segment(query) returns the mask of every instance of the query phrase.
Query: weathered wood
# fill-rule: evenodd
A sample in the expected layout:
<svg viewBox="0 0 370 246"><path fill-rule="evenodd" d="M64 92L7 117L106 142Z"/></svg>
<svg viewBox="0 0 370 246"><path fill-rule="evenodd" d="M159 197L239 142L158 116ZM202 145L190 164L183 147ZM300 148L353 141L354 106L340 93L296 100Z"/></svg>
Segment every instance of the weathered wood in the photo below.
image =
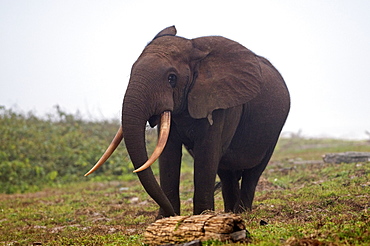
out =
<svg viewBox="0 0 370 246"><path fill-rule="evenodd" d="M334 163L338 164L343 163L347 163L366 162L370 162L370 152L345 152L341 153L330 153L323 156L323 159L325 163Z"/></svg>
<svg viewBox="0 0 370 246"><path fill-rule="evenodd" d="M214 239L212 240L227 241L238 241L246 238L247 232L243 221L240 216L233 214L203 214L205 215L183 216L178 216L161 219L148 226L144 235L146 244L155 245L178 244L197 240L204 241ZM233 234L233 233L238 232L240 233Z"/></svg>

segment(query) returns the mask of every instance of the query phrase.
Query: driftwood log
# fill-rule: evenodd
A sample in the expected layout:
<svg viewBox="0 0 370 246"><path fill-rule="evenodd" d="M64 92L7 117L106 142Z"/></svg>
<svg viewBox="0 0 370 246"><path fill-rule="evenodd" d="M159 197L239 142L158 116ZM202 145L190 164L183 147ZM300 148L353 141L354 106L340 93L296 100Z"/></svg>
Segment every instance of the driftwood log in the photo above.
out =
<svg viewBox="0 0 370 246"><path fill-rule="evenodd" d="M370 162L370 152L344 152L342 153L333 153L327 154L323 156L323 159L325 163L334 163L338 164L343 163L347 163L366 162Z"/></svg>
<svg viewBox="0 0 370 246"><path fill-rule="evenodd" d="M209 240L214 240L235 242L237 241L244 240L249 233L246 231L244 223L240 216L233 214L203 214L205 215L183 216L178 216L161 219L156 221L148 226L144 235L145 239L144 240L147 245L174 245L189 242L199 242ZM200 244L188 244L191 245L202 245Z"/></svg>

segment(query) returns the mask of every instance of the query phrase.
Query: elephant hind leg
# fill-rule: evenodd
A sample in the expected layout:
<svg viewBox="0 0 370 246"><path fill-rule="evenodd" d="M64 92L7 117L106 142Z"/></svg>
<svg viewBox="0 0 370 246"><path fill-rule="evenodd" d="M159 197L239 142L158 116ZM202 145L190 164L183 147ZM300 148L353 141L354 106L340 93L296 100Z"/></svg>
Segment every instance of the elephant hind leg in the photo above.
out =
<svg viewBox="0 0 370 246"><path fill-rule="evenodd" d="M242 171L235 171L231 170L219 169L218 171L218 175L220 178L222 185L222 194L224 202L224 208L225 212L233 212L235 211L235 207L238 206L240 199L240 190L239 181L241 177L242 173Z"/></svg>
<svg viewBox="0 0 370 246"><path fill-rule="evenodd" d="M240 200L240 205L238 209L237 208L237 212L250 211L252 210L252 203L254 198L256 187L258 183L259 179L266 167L272 155L274 148L274 144L266 153L260 164L250 169L247 169L243 170L242 176Z"/></svg>
<svg viewBox="0 0 370 246"><path fill-rule="evenodd" d="M237 207L235 212L241 213L242 212L247 211L251 211L252 209L252 205L254 197L257 184L262 171L260 173L259 171L255 169L256 167L251 169L245 170L244 169L241 185L241 195L239 207Z"/></svg>

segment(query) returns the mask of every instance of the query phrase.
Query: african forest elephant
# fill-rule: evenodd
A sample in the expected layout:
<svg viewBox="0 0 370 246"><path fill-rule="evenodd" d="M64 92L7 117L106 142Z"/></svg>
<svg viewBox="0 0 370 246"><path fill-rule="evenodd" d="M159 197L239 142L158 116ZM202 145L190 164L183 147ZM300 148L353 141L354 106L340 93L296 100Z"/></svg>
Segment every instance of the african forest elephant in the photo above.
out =
<svg viewBox="0 0 370 246"><path fill-rule="evenodd" d="M172 26L161 31L146 47L132 67L129 83L123 102L122 111L122 124L111 144L100 160L87 175L97 169L111 154L123 138L127 149L143 187L160 206L159 217L180 215L179 183L183 144L194 158L194 189L193 210L194 214L199 214L206 210L214 210L214 190L216 175L220 176L225 212L240 212L251 209L256 186L261 175L270 159L290 108L290 99L288 90L282 77L269 61L255 54L237 42L218 36L199 37L191 40L176 36L176 28ZM153 127L157 125L160 130L157 147L148 161L145 143L145 132L147 121ZM160 171L160 187L149 166L159 157Z"/></svg>

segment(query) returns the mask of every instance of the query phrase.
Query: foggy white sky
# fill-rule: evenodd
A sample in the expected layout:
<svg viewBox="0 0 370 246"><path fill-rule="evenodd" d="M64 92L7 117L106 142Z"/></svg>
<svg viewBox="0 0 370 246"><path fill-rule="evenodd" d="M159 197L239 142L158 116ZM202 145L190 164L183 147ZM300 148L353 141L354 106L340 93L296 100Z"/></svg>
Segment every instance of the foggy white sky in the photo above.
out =
<svg viewBox="0 0 370 246"><path fill-rule="evenodd" d="M301 129L304 136L325 136L351 138L366 138L365 130L370 131L370 0L333 1L311 0L303 1L289 0L237 1L173 1L71 0L32 0L0 0L0 105L25 111L34 110L39 116L53 111L53 106L57 104L67 112L73 113L79 110L84 116L95 119L120 117L122 99L128 82L131 66L147 43L162 29L175 24L179 35L188 38L210 35L221 35L237 41L258 54L268 58L282 74L290 90L292 101L291 113L283 131L296 133Z"/></svg>

